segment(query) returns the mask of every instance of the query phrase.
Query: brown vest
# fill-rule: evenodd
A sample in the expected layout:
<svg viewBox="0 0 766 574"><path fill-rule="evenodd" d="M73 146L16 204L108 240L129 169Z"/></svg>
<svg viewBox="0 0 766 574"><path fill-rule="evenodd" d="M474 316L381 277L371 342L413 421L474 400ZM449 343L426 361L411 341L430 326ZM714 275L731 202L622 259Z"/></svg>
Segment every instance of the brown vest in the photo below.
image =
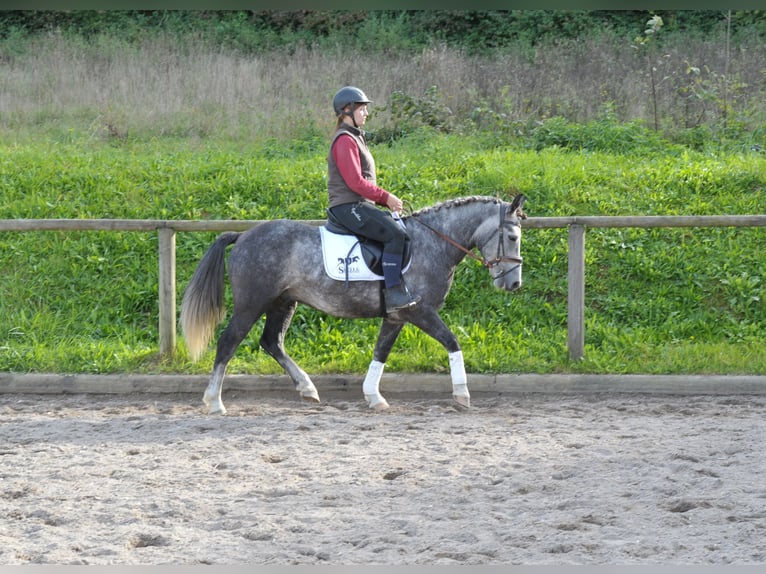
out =
<svg viewBox="0 0 766 574"><path fill-rule="evenodd" d="M332 155L332 147L339 136L343 134L349 134L355 141L359 150L363 178L376 185L376 175L374 159L367 147L362 130L343 124L336 132L333 137L327 159L328 165L328 183L329 207L362 201L369 201L350 189L340 173Z"/></svg>

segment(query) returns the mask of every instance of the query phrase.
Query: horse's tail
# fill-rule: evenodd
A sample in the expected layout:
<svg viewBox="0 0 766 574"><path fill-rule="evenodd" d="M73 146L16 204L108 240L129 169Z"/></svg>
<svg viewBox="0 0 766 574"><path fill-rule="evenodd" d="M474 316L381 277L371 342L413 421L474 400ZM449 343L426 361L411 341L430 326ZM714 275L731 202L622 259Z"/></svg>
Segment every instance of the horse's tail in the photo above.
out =
<svg viewBox="0 0 766 574"><path fill-rule="evenodd" d="M192 359L195 363L206 348L212 337L216 327L225 317L224 296L225 289L224 280L226 247L236 241L240 234L235 232L227 232L220 235L201 259L184 293L180 317L180 326Z"/></svg>

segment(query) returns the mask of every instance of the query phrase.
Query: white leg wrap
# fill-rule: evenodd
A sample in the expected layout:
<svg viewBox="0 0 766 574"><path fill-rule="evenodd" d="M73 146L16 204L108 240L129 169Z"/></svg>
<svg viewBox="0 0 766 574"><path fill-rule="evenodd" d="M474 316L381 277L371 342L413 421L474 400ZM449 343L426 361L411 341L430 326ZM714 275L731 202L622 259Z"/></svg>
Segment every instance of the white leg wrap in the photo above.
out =
<svg viewBox="0 0 766 574"><path fill-rule="evenodd" d="M207 388L203 396L203 401L209 408L209 414L225 414L226 410L221 399L222 391L222 385L225 373L225 367L218 365L214 370Z"/></svg>
<svg viewBox="0 0 766 574"><path fill-rule="evenodd" d="M462 351L457 351L449 354L450 370L453 388L453 396L455 400L465 406L469 406L470 396L467 385L467 379Z"/></svg>
<svg viewBox="0 0 766 574"><path fill-rule="evenodd" d="M366 400L370 408L381 410L389 407L387 400L379 393L379 386L385 366L385 364L374 359L370 364L363 384L363 392Z"/></svg>

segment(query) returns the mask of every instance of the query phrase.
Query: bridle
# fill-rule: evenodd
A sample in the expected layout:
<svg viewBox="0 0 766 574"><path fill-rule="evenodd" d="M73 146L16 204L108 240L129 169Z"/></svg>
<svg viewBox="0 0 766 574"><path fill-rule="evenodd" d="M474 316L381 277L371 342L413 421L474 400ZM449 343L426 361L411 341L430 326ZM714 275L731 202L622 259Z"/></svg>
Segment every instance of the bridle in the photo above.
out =
<svg viewBox="0 0 766 574"><path fill-rule="evenodd" d="M498 279L513 271L524 263L522 256L507 255L505 252L505 218L507 211L507 204L501 202L500 206L498 226L495 232L498 236L498 243L496 253L493 259L486 259L483 255L480 257L473 252L428 224L415 217L411 218L430 230L443 240L449 243L467 255L478 261L491 272L497 264L508 262L516 263L516 265L498 275L493 275L493 279ZM486 245L496 234L491 234L482 244L476 246L481 253L482 247ZM521 218L525 218L519 207L517 213Z"/></svg>

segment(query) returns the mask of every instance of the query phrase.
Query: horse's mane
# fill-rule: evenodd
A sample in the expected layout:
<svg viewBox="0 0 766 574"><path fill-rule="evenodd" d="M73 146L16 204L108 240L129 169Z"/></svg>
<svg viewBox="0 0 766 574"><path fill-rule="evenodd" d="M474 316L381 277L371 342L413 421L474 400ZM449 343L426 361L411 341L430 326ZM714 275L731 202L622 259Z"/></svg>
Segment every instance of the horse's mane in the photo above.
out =
<svg viewBox="0 0 766 574"><path fill-rule="evenodd" d="M497 197L473 195L475 196L471 196L461 197L450 199L434 205L423 208L411 214L413 216L417 216L424 215L444 209L448 209L472 203L480 202L485 203L492 203L497 204L503 201Z"/></svg>

